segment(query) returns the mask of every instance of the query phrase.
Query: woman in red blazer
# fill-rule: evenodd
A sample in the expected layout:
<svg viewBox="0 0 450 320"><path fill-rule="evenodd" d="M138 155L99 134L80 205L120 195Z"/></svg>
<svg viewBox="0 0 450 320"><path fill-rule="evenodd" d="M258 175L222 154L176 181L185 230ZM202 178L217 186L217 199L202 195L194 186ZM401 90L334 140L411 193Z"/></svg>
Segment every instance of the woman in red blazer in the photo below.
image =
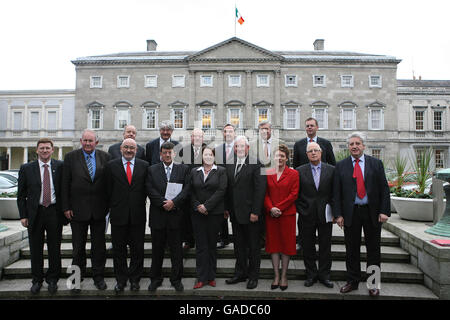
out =
<svg viewBox="0 0 450 320"><path fill-rule="evenodd" d="M289 158L289 150L286 145L280 145L278 149L275 153L275 163L276 167L274 171L268 172L266 193L264 203L266 223L266 252L271 254L274 273L274 280L271 286L272 290L280 287L281 290L286 290L288 286L287 279L287 272L290 256L296 254L296 209L295 202L298 196L299 184L299 177L297 171L288 167L286 164ZM279 273L280 255L281 253L282 269L281 282Z"/></svg>

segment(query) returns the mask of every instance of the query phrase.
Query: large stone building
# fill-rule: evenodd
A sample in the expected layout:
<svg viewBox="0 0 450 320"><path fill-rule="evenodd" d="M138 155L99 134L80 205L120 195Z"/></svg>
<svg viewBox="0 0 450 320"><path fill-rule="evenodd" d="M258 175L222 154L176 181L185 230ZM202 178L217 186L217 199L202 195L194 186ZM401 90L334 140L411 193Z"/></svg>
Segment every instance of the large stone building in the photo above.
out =
<svg viewBox="0 0 450 320"><path fill-rule="evenodd" d="M39 138L44 137L49 137L54 141L55 151L53 155L56 159L62 159L67 152L73 149L74 133L74 122L75 90L28 90L26 91L0 91L0 169L18 169L21 164L36 159L36 143Z"/></svg>

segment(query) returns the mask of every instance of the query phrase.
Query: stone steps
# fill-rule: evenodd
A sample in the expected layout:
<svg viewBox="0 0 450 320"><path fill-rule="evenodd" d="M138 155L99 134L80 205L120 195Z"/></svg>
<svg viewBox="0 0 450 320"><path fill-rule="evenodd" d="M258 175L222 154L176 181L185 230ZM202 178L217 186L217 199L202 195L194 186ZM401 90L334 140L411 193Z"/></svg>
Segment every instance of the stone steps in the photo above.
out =
<svg viewBox="0 0 450 320"><path fill-rule="evenodd" d="M343 295L338 291L346 283L341 281L334 282L334 288L330 289L318 283L308 288L304 286L302 280L290 280L288 289L284 291L277 289L271 291L270 287L272 280L261 278L256 289L252 290L245 289L245 282L233 285L227 285L223 279L219 279L215 288L209 286L199 289L192 289L196 278L182 278L185 289L182 293L177 292L170 285L169 279L165 279L162 285L155 293L151 293L147 290L150 280L142 279L140 283L141 289L137 292L129 291L129 284L122 293L116 294L113 289L115 285L115 278L105 278L108 288L104 291L100 291L95 288L92 279L85 279L81 284L81 293L74 293L66 287L66 279L61 279L58 284L58 292L54 295L49 295L45 281L39 295L32 296L29 289L31 285L29 279L4 280L0 282L0 299L25 299L29 298L54 299L117 299L152 299L164 297L171 299L216 299L220 300L224 298L237 299L314 299L353 300L374 299L369 297L365 283L360 284L358 290ZM417 299L426 300L433 300L438 299L432 292L422 285L418 284L386 283L381 283L381 295L375 299L413 300Z"/></svg>

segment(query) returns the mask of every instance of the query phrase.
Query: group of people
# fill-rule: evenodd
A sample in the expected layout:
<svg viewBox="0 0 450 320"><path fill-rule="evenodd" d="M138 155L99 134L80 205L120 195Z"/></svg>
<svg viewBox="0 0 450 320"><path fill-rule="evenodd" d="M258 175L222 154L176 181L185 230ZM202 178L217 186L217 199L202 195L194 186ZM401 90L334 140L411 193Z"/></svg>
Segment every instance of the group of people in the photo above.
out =
<svg viewBox="0 0 450 320"><path fill-rule="evenodd" d="M313 117L305 121L307 137L294 143L293 168L289 167L289 148L272 135L271 123L264 121L259 124L259 137L250 142L246 136L236 136L234 125L228 124L223 127L223 144L208 147L203 141L203 130L192 130L190 144L182 146L171 138L174 129L171 121L163 121L160 126L160 137L148 143L145 149L136 143L136 127L124 127L123 141L110 146L108 153L97 149L98 139L95 131L84 130L80 140L81 148L68 153L62 161L52 159L53 141L42 137L37 143L38 160L22 165L19 173L18 204L22 225L28 228L33 279L31 293L39 293L45 278L50 293L56 293L61 270L61 256L60 251L62 226L70 222L72 231L73 265L80 267L82 276L86 276L86 240L90 228L92 277L98 290L105 290L104 272L106 260L105 229L108 222L105 218L109 213L116 284L114 290L119 294L130 282L130 290L137 292L144 268L144 241L147 217L146 202L150 198L149 223L152 239L152 253L149 291L154 292L163 282L162 268L165 248L169 247L171 264L170 282L176 291L183 291L183 248L195 247L197 280L193 289L216 285L217 249L229 244L228 217L231 221L235 259L235 274L224 282L230 285L245 281L249 290L258 287L261 257L261 241L271 256L274 273L271 289L287 290L288 284L287 275L290 257L296 255L301 243L306 271L305 286L309 287L318 281L330 289L335 285L330 281L332 229L334 222L344 229L346 252L347 284L340 289L343 294L357 289L362 277L360 262L361 229L364 229L368 265L380 265L380 249L381 227L390 214L389 190L381 161L365 154L365 136L357 131L349 135L347 143L351 156L336 164L331 143L317 136L318 123ZM47 236L49 268L43 273L43 249L45 232ZM370 289L370 296L379 296L379 289ZM127 265L127 247L130 247L130 261ZM316 240L320 246L317 258ZM296 239L296 228L299 234L298 245Z"/></svg>

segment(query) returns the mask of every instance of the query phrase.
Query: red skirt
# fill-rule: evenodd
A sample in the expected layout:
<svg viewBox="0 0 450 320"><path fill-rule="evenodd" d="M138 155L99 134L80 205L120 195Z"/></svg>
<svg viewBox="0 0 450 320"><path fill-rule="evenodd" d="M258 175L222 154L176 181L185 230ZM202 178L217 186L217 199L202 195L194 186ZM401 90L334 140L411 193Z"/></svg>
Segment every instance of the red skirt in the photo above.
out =
<svg viewBox="0 0 450 320"><path fill-rule="evenodd" d="M292 256L296 254L296 215L288 215L284 216L282 215L278 218L271 217L270 213L266 213L266 245L265 250L269 253L281 253Z"/></svg>

